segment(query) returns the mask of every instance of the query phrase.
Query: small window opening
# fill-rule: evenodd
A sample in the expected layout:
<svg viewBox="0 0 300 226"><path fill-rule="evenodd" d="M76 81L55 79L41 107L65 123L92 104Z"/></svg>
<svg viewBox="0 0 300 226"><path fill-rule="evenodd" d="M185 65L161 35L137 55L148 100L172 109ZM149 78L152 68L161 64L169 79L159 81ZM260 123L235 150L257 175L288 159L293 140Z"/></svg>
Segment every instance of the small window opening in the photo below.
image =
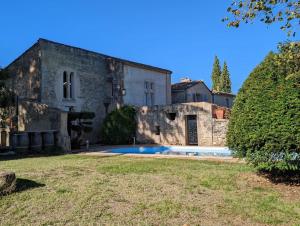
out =
<svg viewBox="0 0 300 226"><path fill-rule="evenodd" d="M231 107L229 105L229 100L230 99L226 98L226 104L227 108Z"/></svg>
<svg viewBox="0 0 300 226"><path fill-rule="evenodd" d="M156 135L160 135L160 126L155 126L155 133Z"/></svg>
<svg viewBox="0 0 300 226"><path fill-rule="evenodd" d="M176 113L167 113L167 118L172 121L174 121L176 117Z"/></svg>

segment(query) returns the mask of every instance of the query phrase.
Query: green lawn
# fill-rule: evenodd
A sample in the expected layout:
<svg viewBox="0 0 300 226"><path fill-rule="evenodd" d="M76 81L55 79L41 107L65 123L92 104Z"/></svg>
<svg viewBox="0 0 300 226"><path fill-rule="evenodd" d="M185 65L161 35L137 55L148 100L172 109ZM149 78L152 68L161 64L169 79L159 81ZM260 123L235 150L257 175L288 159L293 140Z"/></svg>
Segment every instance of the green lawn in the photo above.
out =
<svg viewBox="0 0 300 226"><path fill-rule="evenodd" d="M104 157L98 156L64 155L64 156L32 158L13 160L0 161L0 171L11 170L17 172L19 192L0 198L0 225L94 225L149 225L257 225L300 225L300 187L291 187L284 185L275 185L256 175L251 168L245 164L212 162L183 159L130 158L122 156Z"/></svg>

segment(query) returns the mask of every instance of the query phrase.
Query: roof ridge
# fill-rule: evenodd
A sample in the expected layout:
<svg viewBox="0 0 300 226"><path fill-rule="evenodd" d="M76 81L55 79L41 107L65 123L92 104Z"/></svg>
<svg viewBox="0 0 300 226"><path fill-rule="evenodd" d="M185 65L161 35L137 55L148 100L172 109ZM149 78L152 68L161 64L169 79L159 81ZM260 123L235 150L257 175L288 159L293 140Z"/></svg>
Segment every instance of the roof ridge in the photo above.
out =
<svg viewBox="0 0 300 226"><path fill-rule="evenodd" d="M172 72L170 70L154 66L146 64L133 61L124 59L117 57L115 57L101 53L94 51L86 49L79 47L66 44L50 40L44 38L40 38L39 37L38 42L43 41L51 43L56 45L60 45L71 48L79 49L79 50L88 52L102 56L106 58L110 58L114 59L118 61L121 61L128 64L139 66L145 68L150 68L154 70L167 72L167 73L171 74Z"/></svg>

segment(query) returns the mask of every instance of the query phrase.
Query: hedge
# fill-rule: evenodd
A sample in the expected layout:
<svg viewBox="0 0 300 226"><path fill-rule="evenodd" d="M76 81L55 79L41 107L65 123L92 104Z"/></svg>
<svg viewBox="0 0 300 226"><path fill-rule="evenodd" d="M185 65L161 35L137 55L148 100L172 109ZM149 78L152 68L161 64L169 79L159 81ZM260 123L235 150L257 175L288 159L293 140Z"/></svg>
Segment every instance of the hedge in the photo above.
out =
<svg viewBox="0 0 300 226"><path fill-rule="evenodd" d="M227 135L227 141L228 145L234 152L236 156L244 157L258 169L265 171L300 171L300 68L300 46L298 42L297 44L287 44L281 45L278 53L270 53L261 64L257 66L244 83L238 93L233 107Z"/></svg>

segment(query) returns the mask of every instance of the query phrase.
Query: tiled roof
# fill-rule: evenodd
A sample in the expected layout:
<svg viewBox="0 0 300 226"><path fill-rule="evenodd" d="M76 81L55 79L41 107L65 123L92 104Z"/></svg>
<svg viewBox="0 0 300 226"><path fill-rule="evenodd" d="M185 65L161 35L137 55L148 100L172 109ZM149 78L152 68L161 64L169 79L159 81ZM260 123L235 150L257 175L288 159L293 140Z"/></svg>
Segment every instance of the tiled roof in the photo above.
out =
<svg viewBox="0 0 300 226"><path fill-rule="evenodd" d="M236 96L235 94L229 93L218 91L213 90L212 93L214 94L223 95Z"/></svg>
<svg viewBox="0 0 300 226"><path fill-rule="evenodd" d="M195 85L202 83L204 84L204 82L200 80L196 80L198 81L184 82L183 82L172 84L172 90L185 90Z"/></svg>

